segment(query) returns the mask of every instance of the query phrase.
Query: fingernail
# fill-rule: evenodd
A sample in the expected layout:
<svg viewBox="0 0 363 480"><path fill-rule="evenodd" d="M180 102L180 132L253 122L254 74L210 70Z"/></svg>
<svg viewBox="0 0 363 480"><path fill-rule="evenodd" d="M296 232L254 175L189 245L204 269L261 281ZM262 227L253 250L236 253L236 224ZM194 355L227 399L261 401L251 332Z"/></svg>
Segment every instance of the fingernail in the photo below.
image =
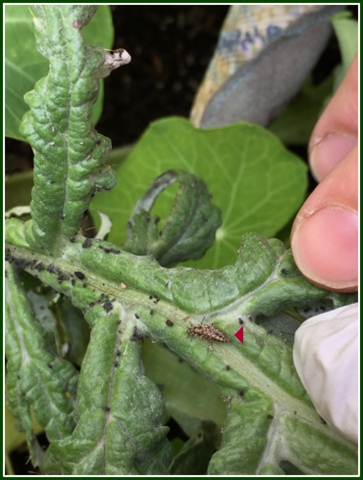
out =
<svg viewBox="0 0 363 480"><path fill-rule="evenodd" d="M325 287L338 290L349 289L357 286L358 270L358 216L356 212L339 207L333 207L329 206L317 211L302 221L297 227L292 238L291 246L295 261L301 272L313 282Z"/></svg>
<svg viewBox="0 0 363 480"><path fill-rule="evenodd" d="M341 161L345 156L357 143L357 139L346 135L336 134L331 134L319 139L311 142L309 148L309 155L311 170L317 181L321 181L333 167Z"/></svg>

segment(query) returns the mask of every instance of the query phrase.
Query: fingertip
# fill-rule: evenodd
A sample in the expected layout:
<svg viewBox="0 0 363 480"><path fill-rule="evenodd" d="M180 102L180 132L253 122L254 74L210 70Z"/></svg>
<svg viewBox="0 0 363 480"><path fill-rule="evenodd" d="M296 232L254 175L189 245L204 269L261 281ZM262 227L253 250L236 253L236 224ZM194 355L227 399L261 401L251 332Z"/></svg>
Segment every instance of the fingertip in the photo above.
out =
<svg viewBox="0 0 363 480"><path fill-rule="evenodd" d="M325 178L328 173L354 148L357 143L357 138L355 137L339 133L332 134L329 134L321 139L313 138L309 145L309 158L311 170L314 177L318 182Z"/></svg>
<svg viewBox="0 0 363 480"><path fill-rule="evenodd" d="M296 263L301 272L312 282L324 288L336 291L356 291L358 280L358 216L356 212L345 208L328 206L317 211L311 215L302 219L294 229L291 240L292 252Z"/></svg>

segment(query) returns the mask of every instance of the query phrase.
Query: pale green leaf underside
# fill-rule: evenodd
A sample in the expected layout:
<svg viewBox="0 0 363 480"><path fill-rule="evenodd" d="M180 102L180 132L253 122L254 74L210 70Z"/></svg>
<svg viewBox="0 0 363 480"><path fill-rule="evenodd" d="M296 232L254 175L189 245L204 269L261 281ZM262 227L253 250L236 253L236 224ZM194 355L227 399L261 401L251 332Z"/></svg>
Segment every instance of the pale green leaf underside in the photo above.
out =
<svg viewBox="0 0 363 480"><path fill-rule="evenodd" d="M306 475L338 475L353 474L357 471L355 450L342 450L342 446L337 439L329 435L328 429L324 430L312 422L302 422L298 411L292 409L286 409L276 397L274 401L255 390L251 389L241 398L233 398L229 407L221 448L213 457L209 465L208 473L213 475L284 475L283 465L285 461L293 465L295 469Z"/></svg>
<svg viewBox="0 0 363 480"><path fill-rule="evenodd" d="M261 127L244 123L216 129L200 130L196 129L184 118L172 117L155 122L149 128L132 151L127 160L120 165L117 172L118 178L117 186L106 196L101 194L94 198L91 204L91 211L95 219L97 210L108 214L114 225L108 240L120 245L126 237L126 224L137 201L156 177L170 169L181 168L203 178L212 194L212 202L222 210L223 224L217 232L216 242L204 258L192 264L200 268L214 268L234 263L241 235L249 231L256 231L268 237L275 235L290 219L302 203L305 193L307 181L305 164L290 152L272 135ZM160 217L166 216L170 207L170 202L167 198L164 203L159 202L157 212Z"/></svg>
<svg viewBox="0 0 363 480"><path fill-rule="evenodd" d="M19 131L19 125L24 114L28 109L23 97L29 91L33 89L36 82L48 73L49 63L37 50L35 41L32 16L28 5L7 5L5 7L5 96L6 100L5 107L5 135L16 139L26 141ZM106 48L111 48L113 41L113 29L111 13L108 6L100 6L91 22L84 30L84 34L89 43L100 45ZM102 112L103 96L103 86L93 110L93 122L97 122Z"/></svg>
<svg viewBox="0 0 363 480"><path fill-rule="evenodd" d="M6 310L7 315L6 334L7 375L6 380L9 406L21 429L27 433L28 445L32 459L35 465L39 464L39 449L32 430L32 421L30 412L32 408L39 423L45 430L50 441L62 438L70 434L75 425L72 413L73 409L73 404L78 378L78 373L72 364L61 358L56 351L55 340L50 331L46 331L31 311L30 303L25 293L22 289L20 280L9 265L7 271Z"/></svg>
<svg viewBox="0 0 363 480"><path fill-rule="evenodd" d="M98 320L92 332L91 339L83 364L77 395L76 417L78 421L74 432L65 440L53 443L47 451L44 467L48 473L88 475L97 474L111 475L144 474L166 474L171 458L171 447L165 437L168 429L164 427L165 413L158 388L143 375L140 360L140 345L131 339L133 328L132 322L128 322L126 329L118 322L121 317L126 324L127 319L122 316L120 306L116 304L109 315L98 316Z"/></svg>

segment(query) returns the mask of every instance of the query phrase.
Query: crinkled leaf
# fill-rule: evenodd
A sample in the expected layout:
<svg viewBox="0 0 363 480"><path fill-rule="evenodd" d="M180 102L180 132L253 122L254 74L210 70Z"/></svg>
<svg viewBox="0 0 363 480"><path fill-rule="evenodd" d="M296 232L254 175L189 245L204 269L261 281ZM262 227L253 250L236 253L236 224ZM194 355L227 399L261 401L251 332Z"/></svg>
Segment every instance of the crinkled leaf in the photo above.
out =
<svg viewBox="0 0 363 480"><path fill-rule="evenodd" d="M287 409L279 397L275 396L273 400L252 389L239 398L234 398L231 402L225 426L221 448L213 457L209 465L208 473L212 475L284 475L283 465L287 463L294 467L295 471L299 471L306 475L353 475L357 472L356 453L354 448L346 448L345 442L331 435L327 426L324 433L324 426L319 428L311 418L303 418L301 410Z"/></svg>
<svg viewBox="0 0 363 480"><path fill-rule="evenodd" d="M213 268L228 264L232 264L235 260L241 234L253 230L267 236L273 236L283 227L297 210L303 201L307 185L306 166L301 160L284 148L277 138L261 127L244 123L221 128L203 130L194 128L190 122L181 118L169 118L154 122L143 135L127 159L118 169L118 182L116 188L106 196L100 194L91 202L91 211L95 219L97 210L104 212L111 218L113 225L109 240L120 245L125 239L127 222L135 205L145 190L157 176L170 169L180 168L200 177L206 182L213 198L213 203L221 209L223 224L217 232L216 243L200 261L193 262L193 266ZM166 218L170 206L166 198L158 207L158 215L162 218Z"/></svg>
<svg viewBox="0 0 363 480"><path fill-rule="evenodd" d="M62 438L70 434L75 426L73 415L73 403L78 377L78 373L72 365L58 356L54 339L47 333L31 311L31 305L12 267L8 266L7 271L6 310L7 316L6 326L7 383L7 396L10 409L17 421L20 428L26 432L28 445L35 464L39 464L39 455L36 454L35 437L32 432L30 410L32 408L39 423L45 430L50 441Z"/></svg>
<svg viewBox="0 0 363 480"><path fill-rule="evenodd" d="M171 266L190 259L198 259L202 257L208 248L212 246L215 240L215 232L221 224L221 217L220 210L211 203L211 196L204 181L200 178L182 170L170 170L159 177L154 181L148 190L137 203L128 223L127 239L122 248L137 255L152 255L162 266ZM152 216L150 212L157 198L164 190L178 181L179 187L174 203L168 216L164 221L161 231L159 231L158 224L161 219L157 216Z"/></svg>
<svg viewBox="0 0 363 480"><path fill-rule="evenodd" d="M43 430L33 418L32 428L29 428L28 423L28 412L26 408L22 413L22 422L25 429L26 433L21 432L22 426L17 423L7 404L5 404L4 422L6 426L5 430L6 434L4 437L4 449L6 473L8 475L15 475L14 467L16 467L15 461L12 464L11 453L14 451L22 447L22 445L26 443L28 437L28 447L31 454L32 461L34 465L39 465L43 457L44 453L35 436L43 432Z"/></svg>
<svg viewBox="0 0 363 480"><path fill-rule="evenodd" d="M5 5L5 82L6 94L5 117L5 135L17 139L26 141L24 137L19 132L19 126L22 118L28 108L23 98L26 93L32 89L37 81L48 73L49 62L37 51L34 34L31 11L27 5L9 5ZM99 6L94 18L84 31L85 36L89 42L101 45L105 48L111 48L113 41L113 29L111 13L109 6ZM101 93L94 107L93 116L93 122L96 123L102 113L103 95L103 83Z"/></svg>
<svg viewBox="0 0 363 480"><path fill-rule="evenodd" d="M237 260L234 265L214 270L198 270L185 267L161 268L153 258L136 256L118 249L111 243L94 240L87 240L86 248L82 248L81 244L73 244L65 250L65 255L74 261L81 261L86 267L107 279L118 283L123 282L127 285L152 294L169 301L188 312L201 313L215 311L235 302L235 308L242 313L252 315L262 314L271 315L286 306L308 306L309 302L321 299L331 299L335 307L354 301L355 296L334 293L317 287L303 277L295 265L291 252L277 239L267 239L257 233L249 233L242 237Z"/></svg>
<svg viewBox="0 0 363 480"><path fill-rule="evenodd" d="M336 464L339 472L354 474L356 470L356 447L323 424L310 401L293 365L291 345L278 336L269 334L252 320L261 311L267 315L276 314L281 307L305 306L320 299L328 299L335 305L352 302L352 296L324 291L311 284L301 276L293 262L291 253L276 239L267 240L256 234L245 234L236 265L213 271L200 271L182 267L165 269L149 257L138 257L118 249L111 243L81 238L66 246L63 260L40 255L41 264L34 268L31 253L22 247L9 247L9 259L16 263L21 262L24 268L64 294L71 295L74 303L85 309L90 307L89 300L95 290L114 297L128 314L123 315L123 328L133 328L134 338L147 334L155 341L164 344L213 381L222 387L225 400L232 403L228 411L235 414L227 419L222 447L230 458L230 472L283 472L279 462L289 462L305 473L311 473L311 458L316 457L318 451L323 463L319 467L321 472L334 472ZM22 244L21 223L12 219L8 240L19 238ZM300 431L302 436L279 456L281 442L290 442L290 431ZM90 286L72 285L74 268L83 273ZM216 470L227 471L224 454L217 455L210 465ZM206 338L191 334L190 327L199 325L202 320L207 330ZM218 343L208 332L211 325L224 336L224 343ZM245 341L243 345L233 336L241 326L241 321L245 330ZM296 462L296 453L305 437L305 457ZM53 262L56 274L41 268L48 262ZM243 462L237 452L241 443L246 450ZM88 322L97 326L100 318L95 314ZM113 349L109 347L102 353L111 357ZM59 285L58 279L60 272L66 280ZM241 436L246 439L252 438L248 451L248 441L240 442ZM278 428L279 436L273 436L275 424ZM306 440L314 435L315 444ZM101 396L97 405L102 406L104 401ZM109 321L107 326L110 331L112 325ZM291 427L290 419L297 424ZM326 450L319 448L325 443Z"/></svg>
<svg viewBox="0 0 363 480"><path fill-rule="evenodd" d="M170 461L171 447L166 439L167 427L162 426L166 418L160 392L156 386L144 376L140 356L140 345L131 339L134 327L130 321L126 328L121 325L120 319L127 324L126 319L122 317L120 306L115 303L110 313L100 316L99 311L90 314L99 317L92 331L90 343L83 361L77 396L77 425L72 435L59 442L53 442L47 451L43 467L46 472L52 474L97 475L165 474Z"/></svg>
<svg viewBox="0 0 363 480"><path fill-rule="evenodd" d="M37 47L44 57L50 59L49 75L37 82L34 90L26 94L25 99L32 110L24 115L21 125L21 132L31 144L35 153L34 162L34 183L31 206L33 219L27 226L27 237L35 249L57 251L64 238L69 238L77 232L90 199L96 190L112 188L115 180L113 171L107 166L103 166L110 150L110 140L96 133L93 127L92 116L92 106L98 96L100 71L107 58L105 50L99 47L90 47L86 44L81 31L89 22L97 7L64 5L60 6L33 6L33 13Z"/></svg>
<svg viewBox="0 0 363 480"><path fill-rule="evenodd" d="M231 401L226 422L223 429L223 439L221 448L213 457L209 465L208 470L208 475L253 475L258 474L259 463L265 449L269 431L271 424L271 419L273 412L273 404L271 400L253 389L250 389L246 394Z"/></svg>

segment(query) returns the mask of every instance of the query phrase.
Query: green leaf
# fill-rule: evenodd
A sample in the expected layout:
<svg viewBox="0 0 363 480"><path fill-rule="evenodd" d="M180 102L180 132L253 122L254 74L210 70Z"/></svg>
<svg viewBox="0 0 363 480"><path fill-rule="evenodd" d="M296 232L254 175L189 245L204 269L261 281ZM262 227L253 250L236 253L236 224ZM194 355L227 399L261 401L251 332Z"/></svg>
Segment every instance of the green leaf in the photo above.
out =
<svg viewBox="0 0 363 480"><path fill-rule="evenodd" d="M29 7L25 5L5 5L5 96L6 100L5 109L5 135L19 140L27 141L19 132L19 126L22 118L28 108L23 98L25 94L33 88L35 83L48 72L49 62L37 50L35 41L32 17ZM89 43L101 45L105 48L111 48L113 41L113 28L110 7L106 6L99 6L98 10L92 21L84 30L85 37ZM102 112L103 96L103 85L100 95L94 107L93 116L93 123L97 122Z"/></svg>
<svg viewBox="0 0 363 480"><path fill-rule="evenodd" d="M220 441L220 431L213 422L201 422L200 429L193 438L187 441L176 457L174 458L170 468L171 475L206 475L210 458L216 450Z"/></svg>
<svg viewBox="0 0 363 480"><path fill-rule="evenodd" d="M160 386L167 411L179 424L187 436L195 436L200 425L201 421L212 421L221 428L225 420L226 414L226 404L222 401L220 392L216 386L205 378L185 361L163 346L145 340L143 345L142 356L145 367L145 374L156 384Z"/></svg>
<svg viewBox="0 0 363 480"><path fill-rule="evenodd" d="M32 428L32 423L30 412L31 406L39 423L45 430L49 441L62 438L70 434L75 426L73 415L73 401L78 377L78 373L72 365L58 356L54 340L35 317L31 310L31 305L20 284L20 280L14 272L12 267L8 265L7 270L6 310L7 316L6 328L7 382L7 396L10 409L17 421L18 427L26 433L29 449L35 465L39 464L40 459L39 450Z"/></svg>
<svg viewBox="0 0 363 480"><path fill-rule="evenodd" d="M92 331L90 343L83 361L77 395L77 425L72 435L60 442L53 442L47 451L43 467L48 474L105 475L166 474L171 455L171 446L166 439L167 427L162 426L166 418L160 392L156 386L143 375L140 360L140 345L131 339L134 330L133 321L126 322L126 318L122 319L126 328L126 332L120 324L122 316L120 304L114 303L113 309L107 314L99 315L99 310L93 314L98 318Z"/></svg>
<svg viewBox="0 0 363 480"><path fill-rule="evenodd" d="M220 210L211 203L211 196L204 181L198 177L182 170L169 170L155 180L149 189L137 203L128 223L127 239L122 248L137 255L152 255L162 266L172 266L183 261L201 258L209 247L213 245L217 228L221 225L221 217ZM150 212L156 200L163 191L176 182L180 184L174 203L168 216L163 223L161 231L158 230L159 216L151 216Z"/></svg>
<svg viewBox="0 0 363 480"><path fill-rule="evenodd" d="M351 12L345 11L337 14L333 15L331 19L334 30L338 40L342 59L342 64L337 67L334 72L334 91L336 91L348 70L358 50L358 22L351 18Z"/></svg>
<svg viewBox="0 0 363 480"><path fill-rule="evenodd" d="M193 263L193 266L214 268L228 264L232 264L235 260L240 238L243 233L253 230L267 236L272 236L284 226L297 210L304 199L307 183L305 164L283 147L277 138L261 127L243 123L217 129L199 130L193 127L187 120L180 118L169 118L154 122L144 134L127 159L118 169L118 185L107 197L101 194L94 198L90 208L95 219L97 210L107 214L113 222L113 228L108 239L116 244L120 244L125 240L127 221L135 205L145 190L157 176L170 169L182 168L204 179L213 197L213 203L221 209L223 222L217 233L216 245L209 250L203 259ZM168 200L159 204L157 213L161 217L166 217L170 207Z"/></svg>

